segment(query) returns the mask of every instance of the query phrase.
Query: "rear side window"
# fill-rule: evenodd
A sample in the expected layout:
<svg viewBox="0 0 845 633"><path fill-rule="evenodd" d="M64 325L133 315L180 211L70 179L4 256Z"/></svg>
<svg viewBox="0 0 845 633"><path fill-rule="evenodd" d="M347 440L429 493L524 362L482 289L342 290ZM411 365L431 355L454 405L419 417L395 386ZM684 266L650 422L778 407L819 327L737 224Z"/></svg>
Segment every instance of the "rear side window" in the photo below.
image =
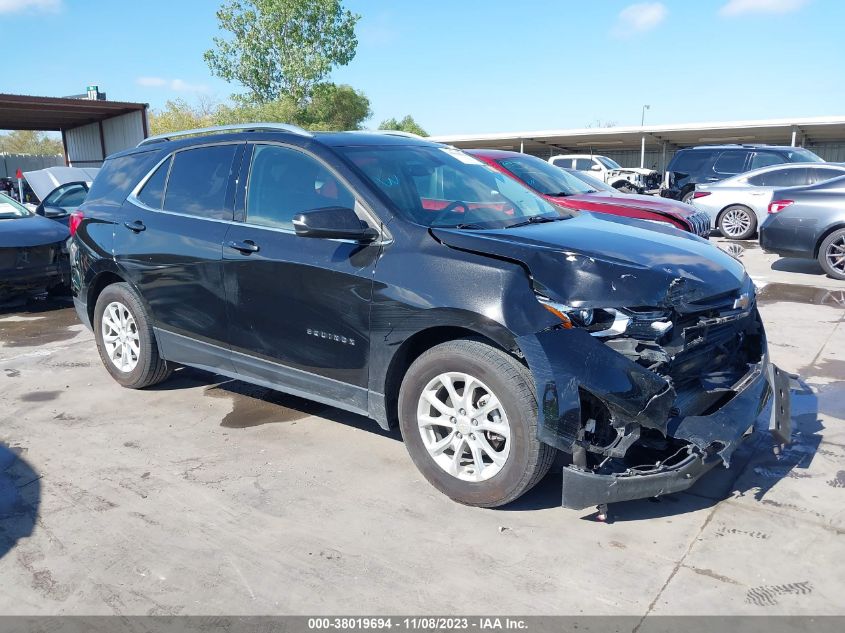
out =
<svg viewBox="0 0 845 633"><path fill-rule="evenodd" d="M562 168L572 168L572 159L555 159L552 164L555 166Z"/></svg>
<svg viewBox="0 0 845 633"><path fill-rule="evenodd" d="M223 219L232 219L232 209L226 209L226 195L232 169L233 160L238 146L234 144L207 146L182 151L175 153L167 184L163 206L165 210L208 218Z"/></svg>
<svg viewBox="0 0 845 633"><path fill-rule="evenodd" d="M823 181L845 175L844 171L835 169L820 167L810 168L810 174L809 181L811 185Z"/></svg>
<svg viewBox="0 0 845 633"><path fill-rule="evenodd" d="M138 199L147 206L154 209L161 209L163 200L165 187L170 166L172 162L172 157L169 157L165 162L160 165L148 180L138 195Z"/></svg>
<svg viewBox="0 0 845 633"><path fill-rule="evenodd" d="M794 169L779 169L760 174L748 179L748 183L754 186L765 186L784 187L804 185L809 184L810 170L806 168L798 168Z"/></svg>
<svg viewBox="0 0 845 633"><path fill-rule="evenodd" d="M737 174L743 172L748 152L728 150L722 153L713 165L713 171L720 174Z"/></svg>
<svg viewBox="0 0 845 633"><path fill-rule="evenodd" d="M161 157L160 150L156 149L155 151L137 152L130 154L107 159L98 173L85 200L86 206L90 203L119 205L123 203L130 192L149 171Z"/></svg>
<svg viewBox="0 0 845 633"><path fill-rule="evenodd" d="M677 172L687 174L697 174L702 172L715 156L717 152L710 150L680 150L675 154L668 167L669 171Z"/></svg>

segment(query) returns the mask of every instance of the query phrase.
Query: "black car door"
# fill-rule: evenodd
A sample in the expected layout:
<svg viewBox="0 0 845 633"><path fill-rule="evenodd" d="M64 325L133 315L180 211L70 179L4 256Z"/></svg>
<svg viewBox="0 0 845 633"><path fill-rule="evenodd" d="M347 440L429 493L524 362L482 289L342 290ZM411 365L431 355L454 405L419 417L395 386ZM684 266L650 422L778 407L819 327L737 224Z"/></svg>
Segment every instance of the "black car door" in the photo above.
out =
<svg viewBox="0 0 845 633"><path fill-rule="evenodd" d="M212 346L226 346L226 298L223 288L222 243L233 217L234 180L233 173L244 148L243 142L206 145L177 151L164 159L160 164L124 204L123 222L115 226L115 248L117 262L144 299L154 319L159 341L167 359L212 367L218 364L213 357L228 358L228 353L215 353Z"/></svg>
<svg viewBox="0 0 845 633"><path fill-rule="evenodd" d="M239 373L329 403L341 401L350 409L366 412L369 345L369 321L373 270L380 251L379 244L361 244L344 240L298 237L293 230L292 218L301 212L330 206L353 208L364 220L367 214L343 180L316 157L298 148L276 144L256 144L247 151L240 180L246 184L239 192L238 213L242 222L231 225L224 242L224 278L229 301L228 341L233 352L233 360Z"/></svg>

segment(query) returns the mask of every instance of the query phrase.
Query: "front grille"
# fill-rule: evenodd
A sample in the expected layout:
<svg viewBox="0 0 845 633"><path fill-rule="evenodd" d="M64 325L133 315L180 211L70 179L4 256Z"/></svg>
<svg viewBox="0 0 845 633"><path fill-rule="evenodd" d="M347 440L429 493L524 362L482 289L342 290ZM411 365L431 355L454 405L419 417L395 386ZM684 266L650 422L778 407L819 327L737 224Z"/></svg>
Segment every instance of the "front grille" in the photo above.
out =
<svg viewBox="0 0 845 633"><path fill-rule="evenodd" d="M697 235L704 237L708 237L711 229L711 222L710 217L705 213L701 212L697 212L688 217L688 218L693 230L692 232Z"/></svg>

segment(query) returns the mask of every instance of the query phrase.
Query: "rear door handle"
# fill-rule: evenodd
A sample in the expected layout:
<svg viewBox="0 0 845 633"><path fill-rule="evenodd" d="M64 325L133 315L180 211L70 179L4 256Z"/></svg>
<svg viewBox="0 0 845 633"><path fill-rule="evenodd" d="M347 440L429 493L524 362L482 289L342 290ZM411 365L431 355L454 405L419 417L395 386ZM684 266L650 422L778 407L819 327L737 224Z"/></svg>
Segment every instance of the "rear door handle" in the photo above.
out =
<svg viewBox="0 0 845 633"><path fill-rule="evenodd" d="M138 233L145 230L145 226L143 222L139 220L136 220L132 222L125 222L124 225L127 228L136 233Z"/></svg>
<svg viewBox="0 0 845 633"><path fill-rule="evenodd" d="M261 248L251 240L245 240L243 241L231 241L227 242L227 246L242 253L247 254L258 252Z"/></svg>

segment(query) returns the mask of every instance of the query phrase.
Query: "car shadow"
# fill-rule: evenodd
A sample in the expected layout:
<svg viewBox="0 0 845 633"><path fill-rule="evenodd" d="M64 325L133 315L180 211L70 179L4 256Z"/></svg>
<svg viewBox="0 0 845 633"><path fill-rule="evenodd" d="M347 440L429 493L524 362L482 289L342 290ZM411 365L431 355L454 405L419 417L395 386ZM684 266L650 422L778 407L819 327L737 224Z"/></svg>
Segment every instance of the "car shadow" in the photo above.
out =
<svg viewBox="0 0 845 633"><path fill-rule="evenodd" d="M822 439L820 433L824 428L818 417L819 406L816 395L806 383L799 379L791 391L792 401L792 444L778 453L774 439L768 429L768 406L755 423L755 434L740 446L732 456L730 469L718 466L706 474L687 491L655 498L615 503L610 506L610 522L636 521L683 514L704 509L732 497L752 495L755 501L761 502L771 489L784 478L804 478ZM551 473L533 489L515 501L499 509L506 511L525 511L560 507L563 484L559 469L564 465L556 463ZM592 521L599 519L594 509L584 509L582 519Z"/></svg>
<svg viewBox="0 0 845 633"><path fill-rule="evenodd" d="M25 295L8 298L0 298L0 317L7 316L13 314L20 314L35 315L73 307L73 301L70 294L54 295L45 293L37 295Z"/></svg>
<svg viewBox="0 0 845 633"><path fill-rule="evenodd" d="M202 370L180 366L167 381L147 389L157 391L165 391L204 387L204 394L211 398L231 400L233 409L221 419L221 427L240 429L272 424L291 423L313 416L318 416L325 419L401 442L401 435L397 427L385 432L374 420L338 408Z"/></svg>
<svg viewBox="0 0 845 633"><path fill-rule="evenodd" d="M806 274L820 277L824 277L825 273L816 259L805 259L784 257L776 260L771 265L771 269L775 271L789 272Z"/></svg>
<svg viewBox="0 0 845 633"><path fill-rule="evenodd" d="M26 450L0 443L0 560L12 549L19 540L31 536L34 530L39 514L41 487L40 477L33 468L22 456Z"/></svg>

